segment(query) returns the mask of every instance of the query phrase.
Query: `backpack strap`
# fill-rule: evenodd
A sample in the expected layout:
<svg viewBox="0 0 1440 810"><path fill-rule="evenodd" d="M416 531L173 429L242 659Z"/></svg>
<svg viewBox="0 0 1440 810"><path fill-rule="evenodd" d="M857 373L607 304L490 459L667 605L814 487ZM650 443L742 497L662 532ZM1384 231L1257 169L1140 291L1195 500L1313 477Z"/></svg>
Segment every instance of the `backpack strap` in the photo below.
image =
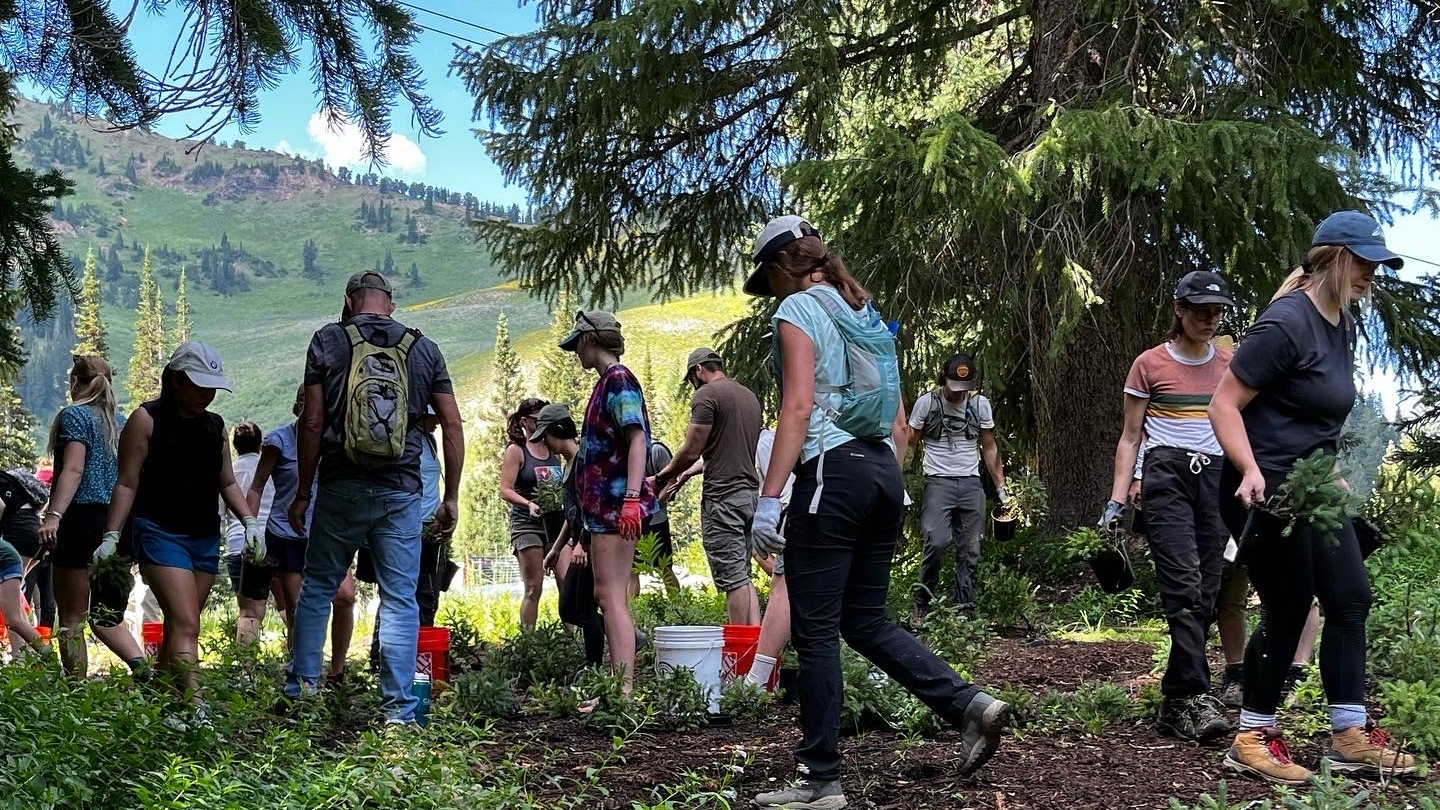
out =
<svg viewBox="0 0 1440 810"><path fill-rule="evenodd" d="M833 297L825 294L815 287L811 287L802 292L821 304L844 339L845 337L840 319L842 314L839 302ZM843 393L844 386L832 384L823 384L816 382L813 391L818 395L825 393ZM837 418L839 414L827 408L817 399L815 405L833 419Z"/></svg>

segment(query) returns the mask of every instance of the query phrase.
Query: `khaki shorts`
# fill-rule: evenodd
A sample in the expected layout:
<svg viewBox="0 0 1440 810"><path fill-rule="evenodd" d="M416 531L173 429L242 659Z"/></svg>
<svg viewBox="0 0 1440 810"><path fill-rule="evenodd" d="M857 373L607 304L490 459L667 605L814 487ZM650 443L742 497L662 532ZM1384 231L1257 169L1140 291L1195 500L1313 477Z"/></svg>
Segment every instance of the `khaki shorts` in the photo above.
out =
<svg viewBox="0 0 1440 810"><path fill-rule="evenodd" d="M717 591L728 593L749 584L751 580L751 548L749 537L758 499L758 491L750 490L734 493L716 498L705 498L701 505L702 543Z"/></svg>
<svg viewBox="0 0 1440 810"><path fill-rule="evenodd" d="M516 554L531 548L538 548L547 552L550 544L546 532L543 520L526 515L522 517L512 513L509 518L509 522L512 545L512 551Z"/></svg>

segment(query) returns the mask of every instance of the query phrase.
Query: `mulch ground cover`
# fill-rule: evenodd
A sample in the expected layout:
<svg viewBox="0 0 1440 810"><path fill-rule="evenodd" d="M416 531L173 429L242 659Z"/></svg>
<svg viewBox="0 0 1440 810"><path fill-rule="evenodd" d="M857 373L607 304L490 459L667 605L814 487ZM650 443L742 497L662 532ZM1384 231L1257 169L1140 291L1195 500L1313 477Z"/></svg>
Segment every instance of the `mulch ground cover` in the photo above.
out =
<svg viewBox="0 0 1440 810"><path fill-rule="evenodd" d="M846 737L842 743L846 771L844 786L852 808L943 808L1001 810L1076 810L1080 808L1166 808L1172 796L1189 806L1227 780L1230 801L1237 805L1274 796L1270 786L1222 771L1221 758L1228 741L1207 748L1158 736L1145 722L1114 726L1097 738L1077 729L1049 735L1029 734L1007 737L995 757L981 772L965 779L955 774L954 752L959 736L950 730L935 738L909 739L895 732L877 731ZM714 789L727 779L736 792L735 807L749 807L752 794L784 783L794 775L790 752L799 735L795 705L779 705L769 721L710 727L695 732L642 734L626 743L617 761L604 773L588 807L624 808L658 802L657 787L685 783L687 774L698 774L704 787ZM1050 690L1073 691L1085 682L1110 681L1135 692L1152 682L1152 645L1133 642L1031 642L1006 638L995 642L978 679L993 686L1017 686L1037 694ZM499 725L499 747L538 777L559 777L551 791L556 800L609 752L612 740L575 720L524 718ZM1322 752L1319 741L1299 746L1296 759L1311 766ZM736 774L731 766L751 759L743 773Z"/></svg>

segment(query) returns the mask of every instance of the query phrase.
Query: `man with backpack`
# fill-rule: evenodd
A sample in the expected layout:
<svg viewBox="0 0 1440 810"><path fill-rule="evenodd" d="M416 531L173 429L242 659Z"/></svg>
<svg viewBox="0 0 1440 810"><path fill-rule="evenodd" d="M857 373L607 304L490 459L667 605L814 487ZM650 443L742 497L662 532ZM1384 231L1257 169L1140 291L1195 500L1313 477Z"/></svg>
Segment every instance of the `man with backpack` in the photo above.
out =
<svg viewBox="0 0 1440 810"><path fill-rule="evenodd" d="M956 547L955 580L951 595L954 605L963 611L972 611L975 603L974 575L986 526L986 498L979 467L982 456L1002 505L1008 502L1003 469L994 435L995 424L990 400L976 392L979 376L973 358L961 352L951 356L941 371L934 388L918 397L910 414L911 445L923 444L925 485L922 502L921 521L924 544L919 582L914 590L912 624L918 625L927 613L939 585L939 576L944 554L953 542Z"/></svg>
<svg viewBox="0 0 1440 810"><path fill-rule="evenodd" d="M759 625L761 617L758 599L751 578L749 535L757 504L759 480L755 462L755 450L762 425L760 402L753 392L725 375L723 358L709 347L692 350L687 360L684 380L696 389L691 408L691 416L682 445L666 467L654 476L656 489L662 493L669 483L683 480L695 471L696 462L703 458L704 483L701 509L702 541L716 589L726 594L728 619L731 624Z"/></svg>
<svg viewBox="0 0 1440 810"><path fill-rule="evenodd" d="M302 528L318 463L323 458L306 553L304 579L294 617L294 651L286 672L285 695L292 699L314 693L319 680L330 605L359 548L369 548L381 594L379 609L382 707L388 725L414 726L417 700L411 693L420 615L416 597L421 550L422 497L421 457L424 440L422 421L427 405L433 407L441 425L444 466L443 495L433 517L437 532L448 533L455 525L464 446L461 422L445 361L433 341L393 320L392 286L380 273L362 272L351 276L345 289L345 320L322 327L312 338L305 367L305 401L299 431L299 484L287 516L295 527Z"/></svg>

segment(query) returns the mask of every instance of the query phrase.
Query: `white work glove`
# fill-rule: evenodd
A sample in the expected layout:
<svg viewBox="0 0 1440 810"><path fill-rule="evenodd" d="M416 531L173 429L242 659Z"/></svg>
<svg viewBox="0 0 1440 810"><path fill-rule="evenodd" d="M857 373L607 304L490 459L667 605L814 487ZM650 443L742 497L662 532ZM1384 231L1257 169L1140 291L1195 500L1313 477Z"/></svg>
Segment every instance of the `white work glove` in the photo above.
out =
<svg viewBox="0 0 1440 810"><path fill-rule="evenodd" d="M112 556L116 553L121 534L118 530L105 531L102 537L102 542L95 550L92 557L92 564L98 564Z"/></svg>
<svg viewBox="0 0 1440 810"><path fill-rule="evenodd" d="M1002 485L997 490L997 494L998 500L1001 506L1005 506L1009 504L1011 497L1007 487Z"/></svg>
<svg viewBox="0 0 1440 810"><path fill-rule="evenodd" d="M268 557L264 530L255 517L245 517L241 519L244 526L245 542L245 550L250 562L257 564L261 563Z"/></svg>
<svg viewBox="0 0 1440 810"><path fill-rule="evenodd" d="M779 525L781 517L781 503L779 498L762 496L759 500L752 524L751 542L752 548L771 556L779 554L785 549L786 541L779 531Z"/></svg>
<svg viewBox="0 0 1440 810"><path fill-rule="evenodd" d="M1103 529L1109 529L1119 522L1124 516L1126 509L1125 505L1115 500L1108 501L1104 512L1097 525Z"/></svg>

